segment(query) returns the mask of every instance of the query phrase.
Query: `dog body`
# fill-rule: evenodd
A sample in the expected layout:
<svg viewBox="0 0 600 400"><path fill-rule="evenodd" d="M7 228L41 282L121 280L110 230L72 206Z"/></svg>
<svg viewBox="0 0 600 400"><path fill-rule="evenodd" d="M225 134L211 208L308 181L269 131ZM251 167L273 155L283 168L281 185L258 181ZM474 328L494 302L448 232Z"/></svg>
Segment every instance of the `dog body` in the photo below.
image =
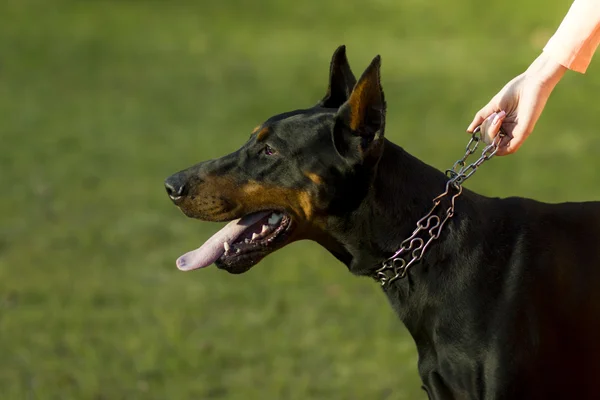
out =
<svg viewBox="0 0 600 400"><path fill-rule="evenodd" d="M455 215L444 225L441 236L429 246L420 262L409 270L407 276L384 287L390 302L415 340L419 356L419 372L430 399L600 399L600 269L600 202L547 204L523 198L491 199L465 189L455 203ZM201 248L182 256L177 265L184 270L200 268L213 263L232 273L244 273L268 254L294 241L306 239L319 243L357 275L373 276L383 261L395 253L446 186L447 177L384 138L386 105L379 77L379 57L372 62L357 83L350 69L342 46L335 53L331 64L329 86L324 98L314 107L278 115L257 127L246 144L235 153L195 165L168 178L165 185L172 200L187 216L212 221L234 221Z"/></svg>

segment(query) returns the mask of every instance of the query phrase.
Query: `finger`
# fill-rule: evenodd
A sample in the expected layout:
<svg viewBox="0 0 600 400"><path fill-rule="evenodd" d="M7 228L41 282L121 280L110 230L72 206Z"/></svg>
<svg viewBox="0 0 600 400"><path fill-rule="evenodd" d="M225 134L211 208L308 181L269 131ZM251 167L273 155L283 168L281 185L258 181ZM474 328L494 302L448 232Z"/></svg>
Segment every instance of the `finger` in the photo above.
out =
<svg viewBox="0 0 600 400"><path fill-rule="evenodd" d="M482 122L492 114L494 113L494 108L489 104L487 105L477 112L473 120L467 129L467 132L472 133L475 129L478 126L482 124Z"/></svg>
<svg viewBox="0 0 600 400"><path fill-rule="evenodd" d="M500 131L503 122L506 116L506 111L500 111L489 116L481 125L482 139L487 144L491 144Z"/></svg>
<svg viewBox="0 0 600 400"><path fill-rule="evenodd" d="M513 154L520 148L524 141L524 139L512 138L505 137L501 143L497 152L496 155L503 156Z"/></svg>
<svg viewBox="0 0 600 400"><path fill-rule="evenodd" d="M521 131L515 128L510 134L503 138L499 146L499 151L498 149L497 155L503 156L505 155L514 154L521 146L524 142L527 136Z"/></svg>
<svg viewBox="0 0 600 400"><path fill-rule="evenodd" d="M507 133L510 139L498 152L499 155L507 155L516 153L533 130L546 102L539 103L539 99L535 98L536 93L527 93L520 99L520 103L528 105L519 110L518 120L514 125Z"/></svg>

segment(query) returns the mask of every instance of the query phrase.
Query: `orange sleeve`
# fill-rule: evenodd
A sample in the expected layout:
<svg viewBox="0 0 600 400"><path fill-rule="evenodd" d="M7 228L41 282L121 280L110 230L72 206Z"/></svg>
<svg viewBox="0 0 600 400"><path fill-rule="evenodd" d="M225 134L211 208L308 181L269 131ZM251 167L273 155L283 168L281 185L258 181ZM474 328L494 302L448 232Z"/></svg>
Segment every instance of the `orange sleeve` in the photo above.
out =
<svg viewBox="0 0 600 400"><path fill-rule="evenodd" d="M556 32L544 48L544 52L548 54L559 63L567 68L581 73L585 73L600 42L600 0L575 0L561 24Z"/></svg>

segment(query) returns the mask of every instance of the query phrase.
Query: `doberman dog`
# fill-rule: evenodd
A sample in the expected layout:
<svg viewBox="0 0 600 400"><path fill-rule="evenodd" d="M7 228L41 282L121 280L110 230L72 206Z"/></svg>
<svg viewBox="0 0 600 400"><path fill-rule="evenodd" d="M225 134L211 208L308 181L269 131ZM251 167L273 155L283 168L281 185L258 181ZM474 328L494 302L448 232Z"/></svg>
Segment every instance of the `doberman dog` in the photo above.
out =
<svg viewBox="0 0 600 400"><path fill-rule="evenodd" d="M456 200L455 213L415 266L403 277L382 288L415 341L419 357L418 367L425 391L431 399L600 399L600 202L549 204L523 198L489 198L465 189ZM377 55L357 82L348 63L344 45L335 51L330 67L329 86L323 99L310 108L288 112L271 117L253 131L248 141L237 151L218 159L202 162L169 177L164 184L171 199L187 216L207 221L232 221L201 247L177 259L180 270L194 270L212 264L231 273L244 273L266 256L292 242L304 239L316 241L357 275L373 277L382 263L397 251L401 242L412 234L416 223L431 207L431 201L446 187L447 175L417 159L385 138L386 104L380 81L380 59Z"/></svg>

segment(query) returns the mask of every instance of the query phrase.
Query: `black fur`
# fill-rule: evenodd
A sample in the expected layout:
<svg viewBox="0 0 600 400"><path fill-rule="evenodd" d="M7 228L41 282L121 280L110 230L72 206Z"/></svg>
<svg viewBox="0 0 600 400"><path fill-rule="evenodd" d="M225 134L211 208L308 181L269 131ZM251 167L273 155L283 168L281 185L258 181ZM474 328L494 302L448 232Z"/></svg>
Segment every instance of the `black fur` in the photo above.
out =
<svg viewBox="0 0 600 400"><path fill-rule="evenodd" d="M406 278L398 280L385 290L391 304L415 340L419 356L418 369L430 399L600 399L600 223L600 202L548 204L522 198L489 198L465 189L456 204L456 214L444 228L442 236L429 248L421 262L412 268ZM263 124L270 132L265 141L259 141L255 134L239 151L223 158L202 163L169 177L167 185L185 194L175 202L189 215L207 220L228 220L259 209L285 210L293 217L298 233L290 240L311 239L320 243L357 275L371 276L380 263L394 252L445 187L446 175L418 160L384 138L386 106L379 80L379 58L375 59L356 85L342 46L333 56L328 93L315 107L275 116ZM250 181L295 192L309 193L313 214L310 218L301 215L286 198L256 200L235 198L209 182L217 177L226 177L241 186ZM216 198L221 206L203 206L202 198ZM268 157L261 152L267 142L278 154ZM361 84L366 92L359 101L351 97ZM364 111L364 118L352 126L352 116ZM318 176L318 183L306 178L307 171Z"/></svg>

